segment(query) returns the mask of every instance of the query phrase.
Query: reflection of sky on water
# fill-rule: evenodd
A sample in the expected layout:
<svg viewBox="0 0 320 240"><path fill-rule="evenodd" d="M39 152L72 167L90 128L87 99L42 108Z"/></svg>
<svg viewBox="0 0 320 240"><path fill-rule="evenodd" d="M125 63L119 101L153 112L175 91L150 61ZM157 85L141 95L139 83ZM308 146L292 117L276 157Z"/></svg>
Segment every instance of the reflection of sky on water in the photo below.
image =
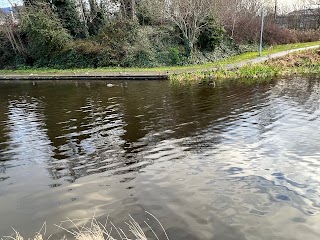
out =
<svg viewBox="0 0 320 240"><path fill-rule="evenodd" d="M21 97L20 99L9 101L7 118L8 118L6 126L9 140L6 142L7 148L0 153L6 158L2 160L10 160L9 164L18 166L29 165L35 165L40 163L49 161L53 155L50 138L49 140L45 127L44 118L42 111L43 106L42 102L37 99L28 97Z"/></svg>
<svg viewBox="0 0 320 240"><path fill-rule="evenodd" d="M121 137L126 132L122 129L125 125L122 118L122 114L117 103L116 105L112 99L108 102L103 104L100 100L87 99L86 105L76 110L86 113L81 119L76 119L72 118L68 121L60 122L58 126L67 133L57 137L63 144L56 146L56 160L50 163L51 168L50 170L55 179L67 178L70 183L81 177L91 174L102 172L110 169L114 163L120 165L121 161L116 158L123 158L124 150L120 147L126 142ZM71 161L61 161L65 158L74 159ZM69 110L68 113L73 114Z"/></svg>

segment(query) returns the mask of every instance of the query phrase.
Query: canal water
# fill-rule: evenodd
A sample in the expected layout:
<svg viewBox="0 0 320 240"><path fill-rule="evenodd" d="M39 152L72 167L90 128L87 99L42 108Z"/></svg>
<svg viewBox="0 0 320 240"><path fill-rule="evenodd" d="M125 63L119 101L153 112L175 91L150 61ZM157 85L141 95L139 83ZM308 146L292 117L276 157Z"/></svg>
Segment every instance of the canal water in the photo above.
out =
<svg viewBox="0 0 320 240"><path fill-rule="evenodd" d="M61 224L67 229L74 227L66 218L74 219L74 223L81 225L86 219L95 216L100 222L108 219L128 232L124 222L129 220L129 214L151 235L143 221L147 221L162 240L165 236L158 223L146 211L152 213L162 224L171 240L205 239L238 240L302 239L315 240L320 238L320 77L295 77L267 83L243 84L232 82L216 85L177 86L165 81L95 82L84 81L58 82L0 82L0 236L13 234L12 226L26 237L31 237L46 222L48 235L53 234L52 239L62 236L65 232L53 224Z"/></svg>

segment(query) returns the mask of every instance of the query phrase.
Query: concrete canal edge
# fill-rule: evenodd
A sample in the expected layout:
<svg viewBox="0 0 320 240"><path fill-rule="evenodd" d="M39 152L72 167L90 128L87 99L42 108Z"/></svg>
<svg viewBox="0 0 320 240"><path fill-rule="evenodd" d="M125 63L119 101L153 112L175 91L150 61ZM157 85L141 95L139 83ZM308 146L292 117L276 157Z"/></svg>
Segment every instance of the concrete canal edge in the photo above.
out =
<svg viewBox="0 0 320 240"><path fill-rule="evenodd" d="M168 80L170 74L175 74L190 73L202 71L215 71L218 69L215 67L202 69L189 67L185 69L177 70L172 70L156 72L119 72L105 73L101 72L95 73L85 73L76 75L71 73L63 74L16 74L12 73L4 74L0 74L0 81L17 80L28 80L32 81L41 80L102 80L162 80ZM245 66L245 65L250 64L261 63L271 59L282 57L295 52L313 49L319 48L320 44L315 46L307 47L303 48L293 49L271 54L268 55L247 60L232 64L228 64L223 67L230 70Z"/></svg>
<svg viewBox="0 0 320 240"><path fill-rule="evenodd" d="M28 80L32 81L41 80L166 80L168 79L168 75L0 75L0 81L17 80Z"/></svg>

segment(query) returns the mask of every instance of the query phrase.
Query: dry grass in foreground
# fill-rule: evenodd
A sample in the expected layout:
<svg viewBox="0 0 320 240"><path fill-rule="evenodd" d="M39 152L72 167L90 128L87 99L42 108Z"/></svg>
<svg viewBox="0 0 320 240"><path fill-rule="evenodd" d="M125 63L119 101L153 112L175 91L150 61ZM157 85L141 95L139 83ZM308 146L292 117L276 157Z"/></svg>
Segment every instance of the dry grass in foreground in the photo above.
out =
<svg viewBox="0 0 320 240"><path fill-rule="evenodd" d="M128 222L124 222L128 227L127 235L121 228L115 226L111 221L106 220L105 224L98 222L94 217L88 220L83 224L79 227L73 220L70 219L66 220L74 226L74 230L68 230L62 226L63 222L59 225L55 225L59 228L64 230L68 233L76 240L147 240L149 239L141 227L140 224L135 221L134 218L129 215L130 218ZM46 232L46 223L44 223L42 227L38 233L32 238L27 240L49 240L51 236L45 238ZM0 239L2 240L24 240L23 236L21 236L19 232L14 230L15 233L11 236L6 236ZM146 211L146 213L156 220L159 225L163 231L166 240L169 240L168 236L164 228L158 219L152 214ZM158 236L148 223L145 220L144 223L151 231L153 235L152 238L153 239L161 240ZM61 240L68 240L64 236Z"/></svg>
<svg viewBox="0 0 320 240"><path fill-rule="evenodd" d="M296 52L283 57L279 58L272 59L267 61L267 64L271 66L272 65L276 65L282 68L293 68L308 65L314 66L320 63L320 48L317 49L315 49L306 51Z"/></svg>

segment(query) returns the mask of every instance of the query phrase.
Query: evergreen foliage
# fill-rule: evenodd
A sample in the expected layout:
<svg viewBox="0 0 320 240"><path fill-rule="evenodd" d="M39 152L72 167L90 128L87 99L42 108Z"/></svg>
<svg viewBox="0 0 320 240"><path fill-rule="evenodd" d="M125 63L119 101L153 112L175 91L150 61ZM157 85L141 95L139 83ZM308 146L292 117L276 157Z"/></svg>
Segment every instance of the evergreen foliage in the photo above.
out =
<svg viewBox="0 0 320 240"><path fill-rule="evenodd" d="M104 26L106 22L106 19L104 10L102 6L103 5L98 5L98 3L94 0L89 0L90 10L89 17L88 15L89 20L88 25L89 35L91 36L95 36L101 31Z"/></svg>
<svg viewBox="0 0 320 240"><path fill-rule="evenodd" d="M45 3L39 3L23 8L25 9L22 14L21 25L22 30L26 33L27 39L27 45L30 55L36 60L42 60L49 59L54 52L62 50L66 43L70 40L70 36L65 28L63 28L62 24L58 16L51 8L49 4Z"/></svg>
<svg viewBox="0 0 320 240"><path fill-rule="evenodd" d="M64 28L68 30L69 34L75 39L88 37L88 32L85 26L85 25L80 19L78 7L75 2L74 0L53 0L52 2L55 7L57 13L62 24Z"/></svg>
<svg viewBox="0 0 320 240"><path fill-rule="evenodd" d="M14 64L16 54L11 46L10 42L9 41L4 34L5 33L0 32L0 64L4 66L7 66L11 68Z"/></svg>
<svg viewBox="0 0 320 240"><path fill-rule="evenodd" d="M144 5L142 3L138 2L137 4L136 13L137 18L140 25L152 25L153 21L152 17L152 13L149 12L148 8Z"/></svg>
<svg viewBox="0 0 320 240"><path fill-rule="evenodd" d="M103 46L103 50L104 56L99 60L105 63L103 64L114 66L119 65L130 52L131 47L135 44L135 41L137 37L138 31L138 26L137 22L126 19L118 18L114 20L107 22L104 28L101 33L97 38L97 42Z"/></svg>
<svg viewBox="0 0 320 240"><path fill-rule="evenodd" d="M197 44L200 50L213 51L214 51L216 47L220 45L220 44L223 40L225 35L225 31L223 27L220 25L216 23L215 19L211 18L207 18L205 23L202 23L205 25L201 30L200 34L198 38Z"/></svg>

